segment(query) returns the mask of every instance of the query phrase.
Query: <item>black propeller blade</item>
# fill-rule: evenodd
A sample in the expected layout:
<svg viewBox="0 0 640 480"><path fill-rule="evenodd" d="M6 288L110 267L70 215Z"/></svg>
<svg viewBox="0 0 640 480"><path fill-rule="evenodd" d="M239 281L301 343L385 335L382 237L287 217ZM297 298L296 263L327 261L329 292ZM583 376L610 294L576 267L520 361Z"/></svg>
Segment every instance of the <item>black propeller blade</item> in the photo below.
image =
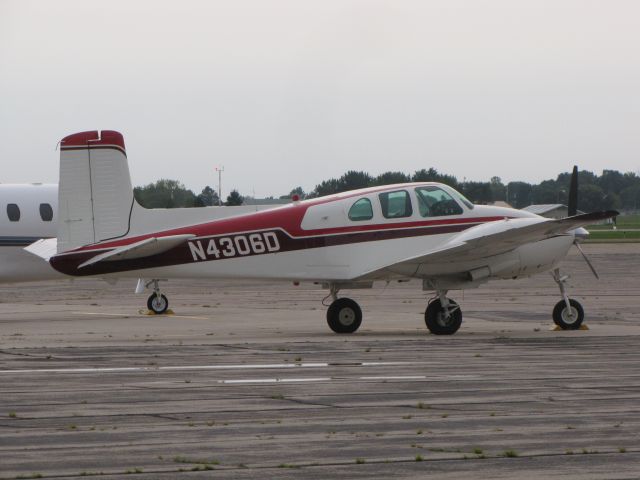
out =
<svg viewBox="0 0 640 480"><path fill-rule="evenodd" d="M574 166L571 178L570 185L568 201L568 216L573 216L577 214L578 188L578 170L577 166Z"/></svg>
<svg viewBox="0 0 640 480"><path fill-rule="evenodd" d="M570 182L570 187L568 201L568 216L571 217L577 215L578 187L578 170L577 166L574 166ZM577 248L592 272L597 279L599 279L599 275L579 243L578 238L574 238L574 243ZM613 212L606 212L607 214Z"/></svg>
<svg viewBox="0 0 640 480"><path fill-rule="evenodd" d="M586 262L596 279L599 279L599 276L595 268L585 253L577 240L574 240L574 243L577 248Z"/></svg>

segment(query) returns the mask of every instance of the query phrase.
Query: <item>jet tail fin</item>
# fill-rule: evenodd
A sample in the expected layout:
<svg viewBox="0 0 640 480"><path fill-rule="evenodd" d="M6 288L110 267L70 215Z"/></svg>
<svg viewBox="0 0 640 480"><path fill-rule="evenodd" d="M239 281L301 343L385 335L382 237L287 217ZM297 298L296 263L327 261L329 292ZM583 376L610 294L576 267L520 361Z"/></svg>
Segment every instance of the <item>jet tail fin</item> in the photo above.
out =
<svg viewBox="0 0 640 480"><path fill-rule="evenodd" d="M59 199L58 205L59 211L57 253L85 245L124 236L129 232L134 199L123 136L119 132L104 130L77 133L66 137L61 141Z"/></svg>

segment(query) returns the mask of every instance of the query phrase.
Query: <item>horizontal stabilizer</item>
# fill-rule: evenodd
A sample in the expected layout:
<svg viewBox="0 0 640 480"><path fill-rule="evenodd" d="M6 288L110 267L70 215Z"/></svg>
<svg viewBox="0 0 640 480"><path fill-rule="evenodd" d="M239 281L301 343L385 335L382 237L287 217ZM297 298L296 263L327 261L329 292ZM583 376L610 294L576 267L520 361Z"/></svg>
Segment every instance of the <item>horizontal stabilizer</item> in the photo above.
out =
<svg viewBox="0 0 640 480"><path fill-rule="evenodd" d="M119 247L97 255L78 266L79 269L104 261L110 261L134 259L159 254L164 252L195 236L194 234L183 234L181 235L175 235L160 237L153 237L145 239L135 243Z"/></svg>
<svg viewBox="0 0 640 480"><path fill-rule="evenodd" d="M41 239L31 244L24 248L24 250L41 258L48 262L51 257L57 253L57 238L50 238L46 239Z"/></svg>

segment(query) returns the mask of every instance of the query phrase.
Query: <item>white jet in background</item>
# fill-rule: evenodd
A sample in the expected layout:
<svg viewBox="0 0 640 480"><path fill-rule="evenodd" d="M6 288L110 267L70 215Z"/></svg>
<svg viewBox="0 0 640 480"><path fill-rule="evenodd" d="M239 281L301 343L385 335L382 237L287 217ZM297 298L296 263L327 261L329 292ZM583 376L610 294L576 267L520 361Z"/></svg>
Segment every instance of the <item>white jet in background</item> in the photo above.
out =
<svg viewBox="0 0 640 480"><path fill-rule="evenodd" d="M49 266L45 264L24 250L25 247L40 239L55 237L57 232L57 218L58 186L54 184L0 184L0 283L46 280L64 277Z"/></svg>

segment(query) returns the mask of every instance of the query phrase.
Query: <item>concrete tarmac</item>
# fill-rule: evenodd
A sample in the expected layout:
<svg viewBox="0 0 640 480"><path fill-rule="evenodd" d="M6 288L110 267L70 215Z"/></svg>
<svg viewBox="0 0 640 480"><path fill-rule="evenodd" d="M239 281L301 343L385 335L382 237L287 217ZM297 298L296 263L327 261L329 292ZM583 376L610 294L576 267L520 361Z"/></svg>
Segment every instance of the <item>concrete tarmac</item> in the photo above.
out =
<svg viewBox="0 0 640 480"><path fill-rule="evenodd" d="M364 312L363 326L355 335L334 335L327 327L321 299L327 293L316 286L248 281L172 281L164 286L175 315L150 316L139 313L147 297L133 294L136 281L123 281L114 286L93 279L0 287L0 478L78 478L86 476L151 479L192 478L313 478L497 478L640 479L640 244L589 244L584 247L602 277L598 282L575 251L561 266L572 275L569 292L585 306L587 331L552 332L551 311L560 294L549 274L521 280L492 282L476 290L451 293L463 308L464 324L454 337L428 335L423 318L427 298L418 281L341 293L360 302Z"/></svg>

